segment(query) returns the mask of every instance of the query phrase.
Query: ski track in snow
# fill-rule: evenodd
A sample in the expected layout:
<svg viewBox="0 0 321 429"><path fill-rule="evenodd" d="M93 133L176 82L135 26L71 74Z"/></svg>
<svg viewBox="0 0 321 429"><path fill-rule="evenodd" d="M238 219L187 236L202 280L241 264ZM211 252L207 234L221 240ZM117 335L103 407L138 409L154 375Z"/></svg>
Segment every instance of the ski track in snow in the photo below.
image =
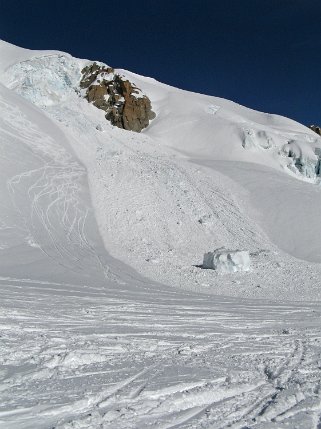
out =
<svg viewBox="0 0 321 429"><path fill-rule="evenodd" d="M92 210L83 197L83 184L86 180L86 171L63 146L60 141L55 141L48 133L41 130L38 126L22 113L19 108L10 104L3 98L0 105L4 112L2 116L1 130L6 140L3 141L3 149L6 156L7 168L10 173L16 171L14 175L8 174L3 194L3 201L10 215L3 217L2 230L14 229L19 232L19 240L23 242L28 246L39 250L56 265L64 269L80 273L85 276L90 275L90 270L98 268L103 269L103 264L99 256L88 241L87 234L91 235L90 225L87 221L88 213ZM23 162L17 160L17 154L20 150ZM24 169L29 165L33 167L28 170ZM85 258L87 262L86 266L82 263ZM51 123L51 127L55 132L55 126ZM60 140L65 137L61 133Z"/></svg>
<svg viewBox="0 0 321 429"><path fill-rule="evenodd" d="M146 428L150 427L163 428L284 428L289 427L308 428L318 428L321 411L320 363L321 339L319 328L321 311L319 306L240 301L169 291L161 292L151 285L148 289L138 287L134 290L111 288L101 292L77 286L38 284L16 280L2 279L1 284L1 343L0 426L4 428Z"/></svg>

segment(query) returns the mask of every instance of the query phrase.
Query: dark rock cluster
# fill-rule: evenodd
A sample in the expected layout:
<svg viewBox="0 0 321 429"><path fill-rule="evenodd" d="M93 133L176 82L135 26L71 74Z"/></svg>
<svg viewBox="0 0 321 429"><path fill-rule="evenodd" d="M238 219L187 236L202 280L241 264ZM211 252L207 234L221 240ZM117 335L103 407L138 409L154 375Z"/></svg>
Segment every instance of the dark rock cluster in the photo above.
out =
<svg viewBox="0 0 321 429"><path fill-rule="evenodd" d="M319 126L314 125L310 125L309 128L315 132L320 136L321 136L321 127Z"/></svg>
<svg viewBox="0 0 321 429"><path fill-rule="evenodd" d="M106 113L105 117L114 125L120 128L137 132L141 131L149 125L149 121L155 118L155 114L152 110L151 103L148 97L141 92L135 85L118 74L114 73L114 69L109 67L93 63L82 70L82 78L80 82L80 88L85 90L85 98L96 107L105 111Z"/></svg>

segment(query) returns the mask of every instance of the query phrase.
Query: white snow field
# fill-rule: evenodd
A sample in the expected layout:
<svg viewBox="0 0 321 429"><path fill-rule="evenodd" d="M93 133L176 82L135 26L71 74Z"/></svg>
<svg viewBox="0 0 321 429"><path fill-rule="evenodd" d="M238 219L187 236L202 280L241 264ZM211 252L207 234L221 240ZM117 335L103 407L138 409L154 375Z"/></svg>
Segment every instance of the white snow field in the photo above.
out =
<svg viewBox="0 0 321 429"><path fill-rule="evenodd" d="M146 130L139 134L118 129L107 122L102 111L89 104L77 93L82 67L89 63L60 52L29 51L0 41L0 429L141 429L148 428L321 429L321 193L319 170L321 138L301 124L279 116L260 113L222 99L182 91L123 70L118 70L147 94L157 115ZM204 253L223 247L231 250L242 249L250 251L251 271L222 274L200 268Z"/></svg>

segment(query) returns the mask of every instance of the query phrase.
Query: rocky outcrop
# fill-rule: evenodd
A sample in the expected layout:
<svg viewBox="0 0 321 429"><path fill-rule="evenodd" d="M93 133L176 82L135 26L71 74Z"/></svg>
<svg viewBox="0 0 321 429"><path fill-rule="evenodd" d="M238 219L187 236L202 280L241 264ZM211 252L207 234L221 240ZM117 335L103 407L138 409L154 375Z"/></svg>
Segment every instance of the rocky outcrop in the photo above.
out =
<svg viewBox="0 0 321 429"><path fill-rule="evenodd" d="M148 97L138 88L131 82L120 75L115 73L113 68L93 63L82 70L82 78L80 82L80 87L84 92L85 98L96 107L105 111L106 113L105 117L114 125L120 128L137 132L140 132L149 125L149 121L155 118L155 114L152 110L151 103Z"/></svg>
<svg viewBox="0 0 321 429"><path fill-rule="evenodd" d="M309 128L319 135L320 137L321 135L321 127L319 126L314 125L310 125Z"/></svg>
<svg viewBox="0 0 321 429"><path fill-rule="evenodd" d="M111 67L99 65L96 63L94 63L89 65L82 69L82 74L83 76L80 83L80 87L83 88L88 88L97 78L99 74L103 77L107 75L112 74L114 73L114 69Z"/></svg>

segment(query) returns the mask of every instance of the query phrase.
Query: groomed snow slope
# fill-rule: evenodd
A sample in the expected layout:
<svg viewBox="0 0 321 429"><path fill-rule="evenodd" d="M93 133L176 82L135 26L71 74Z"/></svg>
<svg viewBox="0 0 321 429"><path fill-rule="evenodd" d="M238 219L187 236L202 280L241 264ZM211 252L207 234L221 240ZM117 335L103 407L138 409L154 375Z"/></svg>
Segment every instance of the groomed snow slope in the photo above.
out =
<svg viewBox="0 0 321 429"><path fill-rule="evenodd" d="M63 53L29 51L0 42L0 197L0 427L5 429L138 428L282 428L317 429L321 426L320 316L320 263L321 247L318 225L320 209L320 189L313 178L308 179L286 167L289 158L279 149L288 139L319 145L319 139L306 128L287 119L255 112L225 100L188 93L121 70L150 96L158 116L143 134L118 130L105 121L103 114L76 94L80 70L86 62ZM202 262L203 253L222 246L247 249L251 252L252 272L223 276L196 266ZM243 126L273 135L274 146L266 149L259 145L244 145ZM255 137L259 142L267 138L256 130ZM279 302L294 299L307 301L299 303Z"/></svg>

